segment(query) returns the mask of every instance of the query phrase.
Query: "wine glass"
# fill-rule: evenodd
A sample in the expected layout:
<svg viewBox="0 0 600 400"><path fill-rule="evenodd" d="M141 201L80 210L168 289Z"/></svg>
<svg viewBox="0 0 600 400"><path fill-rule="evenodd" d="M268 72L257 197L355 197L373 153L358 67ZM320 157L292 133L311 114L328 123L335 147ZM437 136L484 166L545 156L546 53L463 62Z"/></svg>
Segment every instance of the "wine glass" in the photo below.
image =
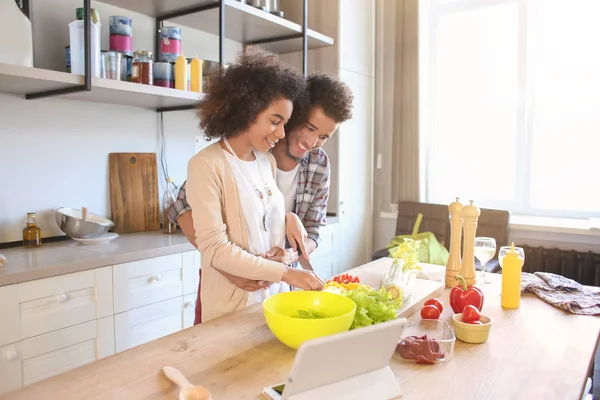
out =
<svg viewBox="0 0 600 400"><path fill-rule="evenodd" d="M475 237L475 245L474 252L475 256L479 261L481 265L481 276L484 280L484 283L491 283L488 279L485 269L487 262L491 260L494 256L496 251L496 242L494 238L484 237Z"/></svg>
<svg viewBox="0 0 600 400"><path fill-rule="evenodd" d="M506 254L510 252L511 246L502 246L499 251L498 259L499 261L500 267L502 267L503 260L506 255ZM515 252L517 253L519 258L521 261L521 268L524 264L525 257L524 250L524 249L520 247L514 247Z"/></svg>

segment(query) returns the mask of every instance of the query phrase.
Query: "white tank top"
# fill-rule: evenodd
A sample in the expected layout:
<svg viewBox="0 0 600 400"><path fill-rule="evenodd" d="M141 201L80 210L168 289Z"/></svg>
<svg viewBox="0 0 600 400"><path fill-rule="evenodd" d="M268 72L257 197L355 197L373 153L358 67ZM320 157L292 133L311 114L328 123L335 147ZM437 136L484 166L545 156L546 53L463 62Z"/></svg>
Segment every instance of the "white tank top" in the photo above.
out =
<svg viewBox="0 0 600 400"><path fill-rule="evenodd" d="M228 162L232 169L241 202L243 214L248 233L249 253L263 257L271 248L276 247L285 248L285 203L284 198L274 179L268 155L264 153L254 152L257 160L251 161L243 161L223 149ZM289 285L282 282L272 284L270 288L249 293L248 305L261 302L271 295L284 291L290 291ZM263 220L265 203L270 219L269 231L265 230ZM264 200L260 199L254 188L254 186L263 192ZM265 182L271 191L271 197L265 192Z"/></svg>

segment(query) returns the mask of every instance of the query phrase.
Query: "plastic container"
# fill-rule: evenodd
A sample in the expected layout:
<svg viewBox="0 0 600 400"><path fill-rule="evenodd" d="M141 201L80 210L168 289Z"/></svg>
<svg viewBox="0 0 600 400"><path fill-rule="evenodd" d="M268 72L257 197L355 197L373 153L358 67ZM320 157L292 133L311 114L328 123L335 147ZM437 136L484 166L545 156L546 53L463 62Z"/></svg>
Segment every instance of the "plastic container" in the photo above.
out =
<svg viewBox="0 0 600 400"><path fill-rule="evenodd" d="M84 20L77 20L69 23L70 45L71 73L75 74L84 75L85 73L84 50ZM90 36L91 46L91 72L93 77L100 77L101 73L101 24L92 23L91 24Z"/></svg>
<svg viewBox="0 0 600 400"><path fill-rule="evenodd" d="M125 54L122 54L122 63L121 80L123 81L127 81L131 82L132 80L132 67L133 57Z"/></svg>
<svg viewBox="0 0 600 400"><path fill-rule="evenodd" d="M182 90L188 90L189 81L188 80L188 62L186 58L181 54L177 59L175 63L175 89Z"/></svg>
<svg viewBox="0 0 600 400"><path fill-rule="evenodd" d="M160 31L160 52L158 56L158 61L163 62L175 62L177 58L181 53L181 28L177 27L163 27Z"/></svg>
<svg viewBox="0 0 600 400"><path fill-rule="evenodd" d="M173 88L174 84L173 79L173 67L171 63L161 62L155 62L154 65L154 85L157 86L165 87L169 88Z"/></svg>
<svg viewBox="0 0 600 400"><path fill-rule="evenodd" d="M101 77L106 79L123 80L122 74L123 72L123 65L122 60L123 54L119 52L115 51L102 51Z"/></svg>
<svg viewBox="0 0 600 400"><path fill-rule="evenodd" d="M452 330L446 322L438 320L418 320L407 325L403 333L403 339L399 342L393 357L401 362L428 364L441 364L449 362L453 356L454 349L456 338ZM419 339L406 339L414 335ZM423 355L424 359L418 360L418 355ZM427 339L421 339L426 335ZM412 352L415 356L410 354Z"/></svg>
<svg viewBox="0 0 600 400"><path fill-rule="evenodd" d="M114 51L118 51L128 55L132 55L132 22L131 18L124 16L111 16L109 21L110 43L110 50Z"/></svg>
<svg viewBox="0 0 600 400"><path fill-rule="evenodd" d="M198 92L198 93L202 92L202 62L196 56L190 63L190 68L189 66L190 72L189 76L190 84L190 90L194 92Z"/></svg>

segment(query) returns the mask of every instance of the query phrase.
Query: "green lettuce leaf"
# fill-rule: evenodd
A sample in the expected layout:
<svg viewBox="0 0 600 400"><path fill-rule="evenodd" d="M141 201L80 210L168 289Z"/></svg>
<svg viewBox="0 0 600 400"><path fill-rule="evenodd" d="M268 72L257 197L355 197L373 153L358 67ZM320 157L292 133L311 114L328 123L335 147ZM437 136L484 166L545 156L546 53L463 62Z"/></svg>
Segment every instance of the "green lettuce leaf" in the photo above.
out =
<svg viewBox="0 0 600 400"><path fill-rule="evenodd" d="M357 308L354 320L350 329L354 329L388 321L396 318L396 313L402 304L401 296L393 301L391 294L387 292L385 288L381 288L377 290L373 288L359 287L345 293L345 295L356 303Z"/></svg>

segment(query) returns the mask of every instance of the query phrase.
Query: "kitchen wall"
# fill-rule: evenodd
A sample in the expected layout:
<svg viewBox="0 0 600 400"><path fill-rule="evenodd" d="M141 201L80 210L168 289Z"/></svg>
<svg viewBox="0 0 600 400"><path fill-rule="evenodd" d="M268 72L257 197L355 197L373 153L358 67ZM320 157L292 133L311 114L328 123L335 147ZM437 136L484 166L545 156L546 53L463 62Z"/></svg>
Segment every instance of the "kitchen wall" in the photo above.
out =
<svg viewBox="0 0 600 400"><path fill-rule="evenodd" d="M27 212L36 212L44 237L62 235L55 223L52 209L61 206L78 208L85 206L94 213L110 217L108 174L108 154L112 152L155 152L159 155L158 114L151 110L97 103L72 101L55 98L36 100L26 100L18 97L0 94L0 174L2 181L0 192L0 243L21 240L21 229ZM75 19L75 9L83 3L79 0L30 1L34 40L34 62L36 67L64 71L64 48L68 43L68 23ZM185 179L187 162L194 153L196 136L201 135L194 112L173 112L164 114L167 162L170 175L178 185ZM133 49L154 50L154 19L94 1L92 6L100 11L103 25L103 48L108 48L108 18L112 15L127 15L133 18ZM183 28L183 48L187 56L213 60L218 59L218 36ZM241 43L225 40L225 62L232 60L241 48ZM159 173L162 191L164 179L159 165Z"/></svg>

